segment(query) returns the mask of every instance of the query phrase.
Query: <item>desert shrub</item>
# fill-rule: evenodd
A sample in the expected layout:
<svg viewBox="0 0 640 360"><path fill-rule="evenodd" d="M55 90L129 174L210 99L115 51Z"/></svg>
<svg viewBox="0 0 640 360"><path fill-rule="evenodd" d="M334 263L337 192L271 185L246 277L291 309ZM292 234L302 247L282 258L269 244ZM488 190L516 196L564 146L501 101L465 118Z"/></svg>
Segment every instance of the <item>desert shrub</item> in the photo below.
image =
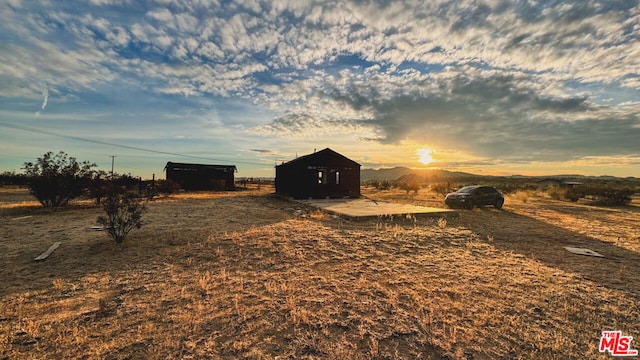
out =
<svg viewBox="0 0 640 360"><path fill-rule="evenodd" d="M499 189L501 193L506 194L510 194L518 191L527 189L527 185L514 182L510 182L506 181L504 182L495 183L492 185Z"/></svg>
<svg viewBox="0 0 640 360"><path fill-rule="evenodd" d="M159 194L159 192L154 182L140 182L138 188L138 194L141 198L142 197L148 201L153 201Z"/></svg>
<svg viewBox="0 0 640 360"><path fill-rule="evenodd" d="M26 185L28 184L27 177L23 174L18 174L14 171L8 172L10 171L5 171L1 173L0 174L0 185Z"/></svg>
<svg viewBox="0 0 640 360"><path fill-rule="evenodd" d="M628 188L620 188L604 185L592 185L588 186L580 186L568 189L564 197L572 201L577 201L579 198L592 197L594 204L612 206L629 205L632 199L631 197L635 191Z"/></svg>
<svg viewBox="0 0 640 360"><path fill-rule="evenodd" d="M563 198L565 198L568 191L564 189L557 187L550 187L547 191L547 192L552 199L556 200L560 200ZM576 199L571 201L577 201L577 197Z"/></svg>
<svg viewBox="0 0 640 360"><path fill-rule="evenodd" d="M125 189L129 191L138 191L139 195L151 199L155 196L152 190L139 178L132 177L131 175L115 174L109 175L105 172L100 170L95 172L87 187L87 195L94 200L97 205L101 205L102 198L106 197L109 193L115 189Z"/></svg>
<svg viewBox="0 0 640 360"><path fill-rule="evenodd" d="M95 163L91 163L87 161L80 163L74 157L70 157L64 152L60 151L59 153L47 152L34 163L30 162L24 163L25 174L28 180L28 186L32 195L36 197L41 204L45 207L57 207L66 206L68 202L82 195L89 183L94 173L93 168L97 166Z"/></svg>
<svg viewBox="0 0 640 360"><path fill-rule="evenodd" d="M142 227L142 215L145 210L145 205L143 199L134 195L133 193L126 191L118 191L114 190L109 192L108 196L103 201L102 206L107 216L102 216L98 217L97 222L104 226L106 233L111 237L119 244L123 242L131 230Z"/></svg>
<svg viewBox="0 0 640 360"><path fill-rule="evenodd" d="M395 182L396 187L407 192L407 194L412 191L417 194L421 186L422 178L415 174L407 174L409 175L404 175L398 178Z"/></svg>
<svg viewBox="0 0 640 360"><path fill-rule="evenodd" d="M103 171L97 171L89 182L88 181L87 194L88 196L95 201L96 205L100 205L102 200L108 193L112 188L112 183L106 179L107 174Z"/></svg>
<svg viewBox="0 0 640 360"><path fill-rule="evenodd" d="M413 191L416 195L420 189L420 185L418 182L409 180L410 181L398 181L398 188L402 190L405 190L407 194L411 191Z"/></svg>
<svg viewBox="0 0 640 360"><path fill-rule="evenodd" d="M159 193L166 194L172 194L176 193L180 191L180 184L170 179L166 179L168 180L160 180L156 182L156 188Z"/></svg>
<svg viewBox="0 0 640 360"><path fill-rule="evenodd" d="M379 185L379 180L375 179L374 179L372 180L371 180L364 182L364 185L375 188L377 189Z"/></svg>
<svg viewBox="0 0 640 360"><path fill-rule="evenodd" d="M111 179L114 186L131 190L138 188L141 182L141 179L132 176L128 174L114 174Z"/></svg>
<svg viewBox="0 0 640 360"><path fill-rule="evenodd" d="M393 183L389 180L383 180L379 182L377 187L375 188L378 190L388 190L392 188Z"/></svg>
<svg viewBox="0 0 640 360"><path fill-rule="evenodd" d="M210 182L212 190L217 191L222 191L226 189L226 181L222 179L212 179Z"/></svg>
<svg viewBox="0 0 640 360"><path fill-rule="evenodd" d="M626 205L630 204L632 199L631 197L634 193L634 191L627 189L605 188L600 188L588 195L595 196L595 204L617 206L622 205Z"/></svg>
<svg viewBox="0 0 640 360"><path fill-rule="evenodd" d="M445 183L440 183L432 184L431 186L431 190L443 196L445 196L449 193L454 191L456 187L452 184L448 182Z"/></svg>
<svg viewBox="0 0 640 360"><path fill-rule="evenodd" d="M535 198L539 197L540 194L539 194L538 190L534 190L531 189L527 190L519 190L514 192L509 195L512 198L517 199L523 202L523 203L527 203L530 198Z"/></svg>
<svg viewBox="0 0 640 360"><path fill-rule="evenodd" d="M393 184L392 181L388 180L380 180L374 179L376 180L371 180L366 183L369 186L373 187L378 190L390 190Z"/></svg>
<svg viewBox="0 0 640 360"><path fill-rule="evenodd" d="M569 200L573 202L577 202L580 198L587 196L586 195L583 188L579 187L573 187L575 188L570 188L564 191L564 195L563 193L564 198Z"/></svg>

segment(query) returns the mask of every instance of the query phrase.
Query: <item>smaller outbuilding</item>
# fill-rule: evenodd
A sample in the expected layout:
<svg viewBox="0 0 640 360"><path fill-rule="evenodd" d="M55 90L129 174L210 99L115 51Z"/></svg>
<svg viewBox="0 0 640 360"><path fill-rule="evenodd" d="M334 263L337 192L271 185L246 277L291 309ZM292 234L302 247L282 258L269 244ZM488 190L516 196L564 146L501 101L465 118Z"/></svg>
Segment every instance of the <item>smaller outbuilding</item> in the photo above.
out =
<svg viewBox="0 0 640 360"><path fill-rule="evenodd" d="M166 179L178 183L183 190L235 190L235 182L234 175L237 170L236 165L216 165L200 164L180 163L168 162L165 167L166 175Z"/></svg>
<svg viewBox="0 0 640 360"><path fill-rule="evenodd" d="M360 198L360 164L326 147L326 149L306 155L276 166L275 188L278 195L297 199L322 198Z"/></svg>
<svg viewBox="0 0 640 360"><path fill-rule="evenodd" d="M545 178L537 182L536 184L539 190L547 190L551 188L570 188L582 185L581 182L570 181L566 181L558 179L549 178Z"/></svg>

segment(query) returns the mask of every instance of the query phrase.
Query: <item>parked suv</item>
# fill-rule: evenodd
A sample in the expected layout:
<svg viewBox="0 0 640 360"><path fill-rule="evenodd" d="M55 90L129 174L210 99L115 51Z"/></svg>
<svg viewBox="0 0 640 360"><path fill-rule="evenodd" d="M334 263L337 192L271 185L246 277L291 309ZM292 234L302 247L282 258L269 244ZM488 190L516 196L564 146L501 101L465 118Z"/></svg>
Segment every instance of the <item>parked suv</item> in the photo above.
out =
<svg viewBox="0 0 640 360"><path fill-rule="evenodd" d="M488 186L472 185L474 186L466 186L454 192L447 194L445 198L445 203L451 207L465 207L470 209L476 206L492 205L496 208L500 209L504 203L504 195L494 187Z"/></svg>

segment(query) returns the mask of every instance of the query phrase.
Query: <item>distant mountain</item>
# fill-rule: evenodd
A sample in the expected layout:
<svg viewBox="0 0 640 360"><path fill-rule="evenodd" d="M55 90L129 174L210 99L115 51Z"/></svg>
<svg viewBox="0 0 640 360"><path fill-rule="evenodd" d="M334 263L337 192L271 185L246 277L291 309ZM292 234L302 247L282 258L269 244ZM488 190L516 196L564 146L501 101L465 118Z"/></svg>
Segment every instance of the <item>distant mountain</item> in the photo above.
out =
<svg viewBox="0 0 640 360"><path fill-rule="evenodd" d="M405 167L393 167L395 168L379 169L365 169L361 170L361 181L380 180L395 180L399 178L409 176L416 177L425 182L459 181L460 180L478 178L486 178L490 176L484 176L461 172L454 172L446 170L432 169L413 169Z"/></svg>
<svg viewBox="0 0 640 360"><path fill-rule="evenodd" d="M480 175L462 172L455 172L446 170L432 169L413 169L405 167L393 167L395 168L372 169L361 169L361 181L365 182L372 180L396 180L402 177L410 176L427 183L440 182L470 182L486 180L508 179L531 182L536 182L545 179L557 179L565 181L592 182L590 181L603 182L640 182L640 179L635 177L628 177L624 178L612 176L589 176L573 174L566 174L539 176L526 176L522 175L504 176L498 176Z"/></svg>
<svg viewBox="0 0 640 360"><path fill-rule="evenodd" d="M404 167L393 167L395 168L375 169L362 169L360 173L361 181L380 180L395 180L401 177L407 175L412 174L417 170Z"/></svg>

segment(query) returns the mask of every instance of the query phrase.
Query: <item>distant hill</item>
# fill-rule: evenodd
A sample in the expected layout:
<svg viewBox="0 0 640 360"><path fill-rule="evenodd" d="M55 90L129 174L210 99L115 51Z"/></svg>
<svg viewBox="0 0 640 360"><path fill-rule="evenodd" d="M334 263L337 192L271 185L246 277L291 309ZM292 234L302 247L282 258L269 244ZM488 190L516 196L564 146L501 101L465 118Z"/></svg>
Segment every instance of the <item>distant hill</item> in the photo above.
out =
<svg viewBox="0 0 640 360"><path fill-rule="evenodd" d="M566 174L539 176L525 176L521 175L505 176L496 176L480 175L462 172L458 172L436 169L413 169L405 167L393 167L395 168L372 169L361 169L361 181L365 182L372 180L396 180L402 177L412 176L427 183L442 182L478 182L490 180L506 180L506 179L530 182L536 182L545 179L557 179L567 181L590 182L636 182L640 183L640 178L633 177L595 176L589 176L573 174Z"/></svg>
<svg viewBox="0 0 640 360"><path fill-rule="evenodd" d="M492 176L484 176L461 172L454 172L446 170L432 169L414 169L403 167L393 167L395 168L381 169L365 169L361 170L361 181L380 180L395 180L399 178L408 176L415 177L425 182L437 182L456 181L467 180L477 178L495 178Z"/></svg>
<svg viewBox="0 0 640 360"><path fill-rule="evenodd" d="M395 168L377 169L362 169L360 173L361 181L380 180L394 180L406 175L412 174L417 170L404 167L393 167Z"/></svg>

